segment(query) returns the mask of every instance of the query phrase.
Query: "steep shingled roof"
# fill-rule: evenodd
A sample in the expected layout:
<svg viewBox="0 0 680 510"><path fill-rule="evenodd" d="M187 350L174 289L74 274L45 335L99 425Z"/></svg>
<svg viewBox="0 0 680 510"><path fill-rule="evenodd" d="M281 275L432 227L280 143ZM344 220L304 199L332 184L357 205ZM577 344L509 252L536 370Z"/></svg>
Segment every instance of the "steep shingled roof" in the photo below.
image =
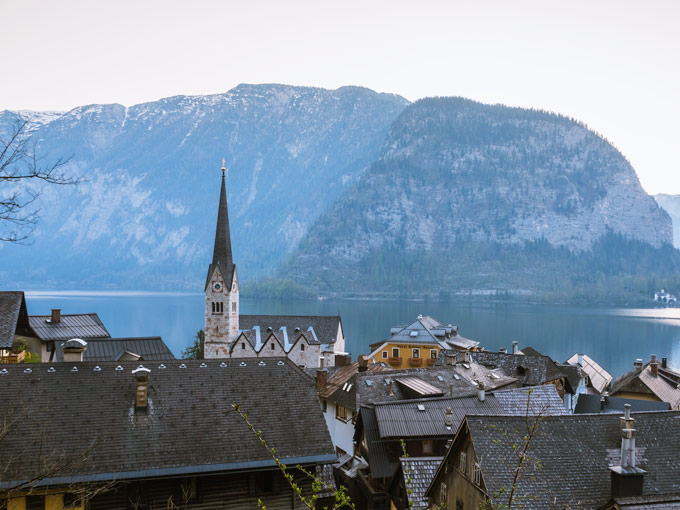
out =
<svg viewBox="0 0 680 510"><path fill-rule="evenodd" d="M621 391L625 391L625 387L636 377L658 398L663 402L667 402L671 405L672 409L680 409L680 389L677 384L680 379L680 373L668 368L665 369L658 366L658 376L653 375L650 365L651 361L622 375L613 382L609 394L614 395Z"/></svg>
<svg viewBox="0 0 680 510"><path fill-rule="evenodd" d="M88 339L89 338L110 338L110 335L102 322L96 313L88 313L84 314L61 314L59 322L51 322L51 315L33 315L29 316L29 321L31 328L40 339L44 341L57 340L68 340L74 338Z"/></svg>
<svg viewBox="0 0 680 510"><path fill-rule="evenodd" d="M94 479L128 479L224 472L275 466L269 453L239 416L230 409L233 403L239 404L250 420L285 464L336 462L336 457L311 378L286 358L270 358L266 360L238 359L212 360L176 360L142 363L149 370L149 410L141 413L135 411L136 386L132 374L138 363L77 363L75 372L70 364L10 365L0 377L4 397L0 403L0 416L12 415L17 419L9 434L0 444L0 458L16 458L3 474L3 483L32 477L38 470L38 450L69 454L93 444L88 460L64 467L43 483L72 482Z"/></svg>
<svg viewBox="0 0 680 510"><path fill-rule="evenodd" d="M620 458L621 442L620 416L608 414L588 415L550 416L543 418L530 445L529 455L535 462L526 462L518 482L516 493L517 500L526 510L574 507L588 509L597 508L610 500L611 488L609 465L617 465ZM648 472L644 475L643 494L648 496L680 492L680 412L670 412L633 413L636 443L637 466ZM482 479L494 504L494 495L513 484L513 464L507 460L515 458L513 445L522 444L527 429L526 418L518 416L468 416L467 424L475 452L482 469ZM565 475L567 466L579 466Z"/></svg>
<svg viewBox="0 0 680 510"><path fill-rule="evenodd" d="M0 291L0 349L11 349L22 312L26 316L26 307L24 293L21 291Z"/></svg>
<svg viewBox="0 0 680 510"><path fill-rule="evenodd" d="M207 289L216 267L219 267L225 282L230 285L232 281L235 268L233 261L230 238L227 199L224 170L223 172L220 193L218 211L213 257L212 263L210 264L206 280L205 290Z"/></svg>
<svg viewBox="0 0 680 510"><path fill-rule="evenodd" d="M319 343L333 345L337 339L339 329L341 328L341 320L340 316L302 316L280 315L240 315L239 320L239 325L242 331L253 330L256 326L260 328L260 334L265 335L269 327L275 332L285 328L290 341L293 342L297 337L300 332L307 333L312 333L309 329L312 328L313 332L312 336L309 340L314 343L314 335Z"/></svg>
<svg viewBox="0 0 680 510"><path fill-rule="evenodd" d="M552 382L565 377L552 359L546 356L536 356L485 351L483 352L472 352L471 356L474 361L485 366L502 368L509 376L516 377L520 379L524 385L534 386Z"/></svg>
<svg viewBox="0 0 680 510"><path fill-rule="evenodd" d="M411 490L407 494L410 510L424 510L428 508L428 501L425 493L443 457L416 457L400 458L402 474L407 472L411 482L406 484L406 475L404 481L406 488Z"/></svg>
<svg viewBox="0 0 680 510"><path fill-rule="evenodd" d="M603 368L591 358L587 355L583 354L582 357L582 364L581 368L589 378L592 386L599 393L604 392L613 379L611 375ZM567 360L567 363L571 365L578 365L578 354L575 354Z"/></svg>
<svg viewBox="0 0 680 510"><path fill-rule="evenodd" d="M140 356L142 361L149 361L172 360L176 358L163 341L161 337L134 337L130 338L87 339L87 347L83 354L83 361L117 361L124 352L128 352ZM55 354L57 363L63 361L63 357L62 342L55 342Z"/></svg>

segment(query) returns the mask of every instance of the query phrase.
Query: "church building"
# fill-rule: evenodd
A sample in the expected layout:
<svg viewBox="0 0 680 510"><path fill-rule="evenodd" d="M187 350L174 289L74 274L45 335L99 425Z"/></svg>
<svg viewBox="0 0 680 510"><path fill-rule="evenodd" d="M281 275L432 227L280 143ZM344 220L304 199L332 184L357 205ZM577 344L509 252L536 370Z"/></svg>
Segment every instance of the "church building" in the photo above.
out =
<svg viewBox="0 0 680 510"><path fill-rule="evenodd" d="M337 316L287 316L265 315L241 315L239 307L239 284L236 267L233 260L230 238L226 186L226 168L223 166L213 258L208 271L205 287L205 339L204 358L230 358L286 356L298 365L307 368L334 366L336 354L344 354L345 340L341 318Z"/></svg>

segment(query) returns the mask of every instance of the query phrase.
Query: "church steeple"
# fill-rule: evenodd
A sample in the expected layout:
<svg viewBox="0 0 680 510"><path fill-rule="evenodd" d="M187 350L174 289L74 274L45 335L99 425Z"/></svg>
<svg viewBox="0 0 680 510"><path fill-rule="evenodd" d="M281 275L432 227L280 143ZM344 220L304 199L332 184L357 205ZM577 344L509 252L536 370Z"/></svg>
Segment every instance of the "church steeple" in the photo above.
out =
<svg viewBox="0 0 680 510"><path fill-rule="evenodd" d="M207 276L206 289L216 267L218 264L225 280L230 282L233 273L234 265L232 255L228 214L226 186L226 170L223 159L221 188L220 193L217 222L214 246L212 262Z"/></svg>

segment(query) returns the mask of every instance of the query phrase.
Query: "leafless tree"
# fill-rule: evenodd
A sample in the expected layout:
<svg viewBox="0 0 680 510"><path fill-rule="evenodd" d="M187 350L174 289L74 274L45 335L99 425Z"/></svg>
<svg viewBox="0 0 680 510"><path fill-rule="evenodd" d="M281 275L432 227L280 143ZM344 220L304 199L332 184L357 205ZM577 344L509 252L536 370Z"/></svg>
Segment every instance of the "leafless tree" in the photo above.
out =
<svg viewBox="0 0 680 510"><path fill-rule="evenodd" d="M41 215L36 202L40 194L40 187L33 184L40 182L55 185L75 185L83 182L83 178L70 175L64 170L71 158L60 158L52 162L47 162L36 154L36 142L30 137L27 120L17 120L6 137L0 136L0 242L23 243L30 242L32 234Z"/></svg>

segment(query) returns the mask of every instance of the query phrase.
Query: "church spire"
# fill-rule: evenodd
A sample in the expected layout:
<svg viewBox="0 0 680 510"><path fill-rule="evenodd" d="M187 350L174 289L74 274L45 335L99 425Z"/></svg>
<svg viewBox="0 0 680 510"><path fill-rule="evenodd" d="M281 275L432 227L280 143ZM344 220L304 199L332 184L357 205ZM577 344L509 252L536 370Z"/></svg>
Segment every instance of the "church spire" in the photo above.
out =
<svg viewBox="0 0 680 510"><path fill-rule="evenodd" d="M221 188L220 193L214 248L212 261L207 278L210 279L218 264L224 278L228 285L232 276L234 267L231 246L228 213L226 186L226 170L223 159Z"/></svg>

